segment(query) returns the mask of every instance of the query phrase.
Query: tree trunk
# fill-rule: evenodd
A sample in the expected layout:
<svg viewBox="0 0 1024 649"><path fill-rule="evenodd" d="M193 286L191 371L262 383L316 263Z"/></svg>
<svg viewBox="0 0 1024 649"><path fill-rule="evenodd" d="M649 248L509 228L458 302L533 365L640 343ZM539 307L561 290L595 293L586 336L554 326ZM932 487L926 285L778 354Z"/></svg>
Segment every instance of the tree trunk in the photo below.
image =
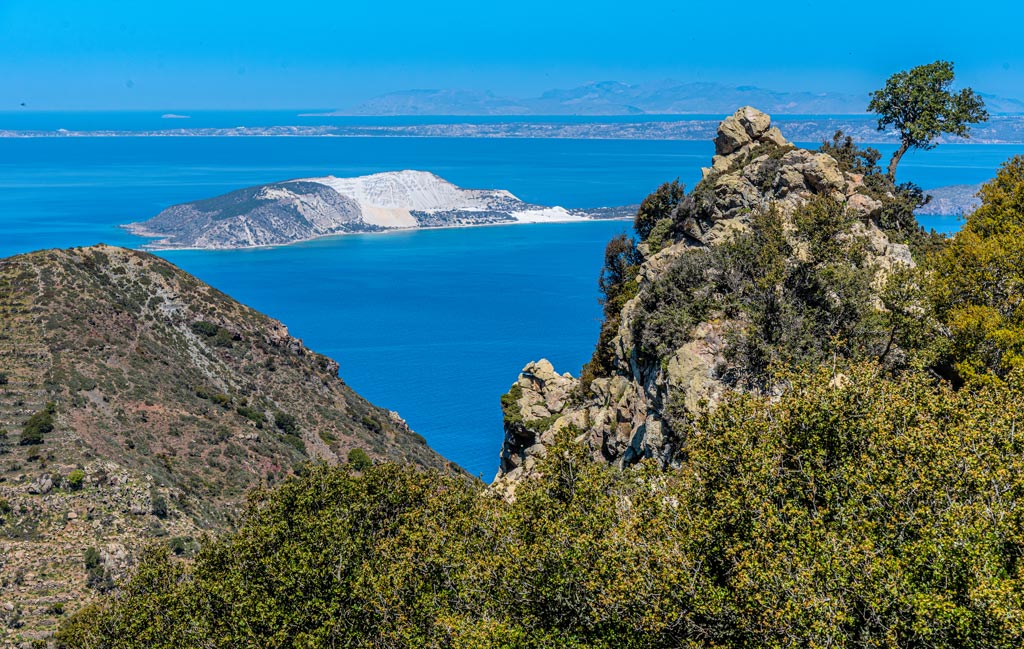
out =
<svg viewBox="0 0 1024 649"><path fill-rule="evenodd" d="M895 174L897 166L903 156L909 148L908 143L904 140L903 140L898 150L893 155L888 167L888 178L895 183Z"/></svg>

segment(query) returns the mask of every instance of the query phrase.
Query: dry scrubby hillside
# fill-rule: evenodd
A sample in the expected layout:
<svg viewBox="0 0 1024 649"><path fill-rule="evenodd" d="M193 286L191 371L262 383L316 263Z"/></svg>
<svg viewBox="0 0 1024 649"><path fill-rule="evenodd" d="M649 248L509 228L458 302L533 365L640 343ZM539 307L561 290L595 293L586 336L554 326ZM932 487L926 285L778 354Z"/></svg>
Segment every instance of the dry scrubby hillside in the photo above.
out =
<svg viewBox="0 0 1024 649"><path fill-rule="evenodd" d="M823 363L835 357L878 360L891 366L906 362L899 339L912 333L906 323L914 317L887 303L903 271L914 267L910 244L927 244L911 215L921 197L910 188L887 185L870 156L839 137L820 151L800 149L788 142L766 114L746 106L720 124L711 167L703 169L703 180L687 195L678 184L668 184L642 204L636 225L643 241L637 246L623 237L609 245L602 285L605 295L605 320L595 355L580 379L557 373L547 360L528 364L501 403L505 412L505 436L496 488L510 491L545 456L558 431L571 427L594 459L624 467L654 457L663 465L672 465L688 422L732 388L773 393L770 368L780 363Z"/></svg>
<svg viewBox="0 0 1024 649"><path fill-rule="evenodd" d="M141 542L155 538L182 555L192 553L203 531L230 528L250 488L274 483L306 460L344 461L352 449L363 449L370 457L444 469L448 465L394 414L367 403L338 378L336 362L309 350L280 323L242 305L156 256L98 245L91 248L46 251L0 260L0 513L0 627L12 637L35 637L90 590L102 589L125 571ZM85 552L96 549L87 571Z"/></svg>

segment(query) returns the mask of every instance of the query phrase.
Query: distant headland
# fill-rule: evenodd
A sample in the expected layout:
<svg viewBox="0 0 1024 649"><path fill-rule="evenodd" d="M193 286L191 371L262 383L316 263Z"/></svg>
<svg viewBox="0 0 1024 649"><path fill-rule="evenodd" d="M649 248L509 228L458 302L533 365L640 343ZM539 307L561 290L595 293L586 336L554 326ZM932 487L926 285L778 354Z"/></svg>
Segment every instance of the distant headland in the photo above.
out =
<svg viewBox="0 0 1024 649"><path fill-rule="evenodd" d="M324 177L293 180L241 189L217 197L171 206L149 220L123 226L133 234L155 239L147 248L232 249L290 244L331 235L424 228L457 227L522 223L568 222L592 219L632 218L637 206L607 207L584 210L529 204L507 191L463 189L429 172L406 170L351 178Z"/></svg>

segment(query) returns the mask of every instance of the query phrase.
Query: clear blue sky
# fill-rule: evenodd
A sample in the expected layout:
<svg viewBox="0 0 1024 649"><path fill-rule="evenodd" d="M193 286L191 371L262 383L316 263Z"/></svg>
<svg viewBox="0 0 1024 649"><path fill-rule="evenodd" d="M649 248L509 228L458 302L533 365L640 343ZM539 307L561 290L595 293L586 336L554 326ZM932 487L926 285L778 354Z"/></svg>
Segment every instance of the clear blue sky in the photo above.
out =
<svg viewBox="0 0 1024 649"><path fill-rule="evenodd" d="M333 108L347 106L379 93L412 88L469 88L522 97L596 80L640 82L664 78L757 85L774 89L864 92L878 86L893 71L942 58L955 61L959 80L983 92L1024 99L1024 47L1020 46L1024 8L1009 0L963 3L946 0L867 2L638 1L482 0L478 1L336 0L331 2L235 0L0 0L0 110L16 109L22 102L35 109Z"/></svg>

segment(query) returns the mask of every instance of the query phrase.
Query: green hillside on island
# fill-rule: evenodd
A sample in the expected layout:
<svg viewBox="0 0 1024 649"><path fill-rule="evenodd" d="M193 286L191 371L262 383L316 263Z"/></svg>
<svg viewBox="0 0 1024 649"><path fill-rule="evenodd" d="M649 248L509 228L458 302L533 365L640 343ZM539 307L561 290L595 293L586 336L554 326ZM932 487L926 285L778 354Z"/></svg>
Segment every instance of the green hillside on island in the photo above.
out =
<svg viewBox="0 0 1024 649"><path fill-rule="evenodd" d="M606 314L594 356L578 377L557 373L547 360L530 363L502 399L506 432L498 480L489 487L443 471L422 455L418 467L387 462L305 465L276 485L257 488L238 527L203 544L191 559L182 559L159 540L150 544L129 581L68 617L54 639L59 647L1017 647L1024 641L1024 447L1016 420L1024 398L1024 258L1024 158L1014 158L980 191L981 205L951 240L923 232L912 215L925 199L917 187L897 184L876 153L838 135L815 152L797 148L758 110L743 108L720 124L713 163L692 191L668 182L643 201L635 223L638 240L620 236L609 244L600 281Z"/></svg>

